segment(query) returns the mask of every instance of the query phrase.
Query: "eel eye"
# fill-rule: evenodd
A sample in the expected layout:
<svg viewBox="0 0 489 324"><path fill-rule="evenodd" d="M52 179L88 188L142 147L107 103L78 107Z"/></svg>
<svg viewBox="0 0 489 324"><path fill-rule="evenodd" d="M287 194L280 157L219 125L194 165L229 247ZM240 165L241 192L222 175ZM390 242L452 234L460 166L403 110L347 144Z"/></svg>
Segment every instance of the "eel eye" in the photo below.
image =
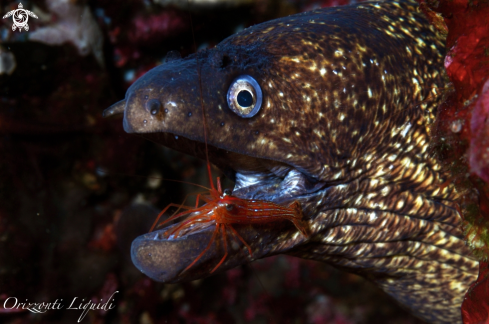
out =
<svg viewBox="0 0 489 324"><path fill-rule="evenodd" d="M248 75L242 75L235 79L231 84L228 91L227 96L228 105L231 110L239 116L244 118L248 118L252 117L258 113L262 104L262 92L260 86L254 78Z"/></svg>
<svg viewBox="0 0 489 324"><path fill-rule="evenodd" d="M157 99L152 99L146 102L146 110L150 112L152 115L156 115L160 110L161 106L161 102Z"/></svg>

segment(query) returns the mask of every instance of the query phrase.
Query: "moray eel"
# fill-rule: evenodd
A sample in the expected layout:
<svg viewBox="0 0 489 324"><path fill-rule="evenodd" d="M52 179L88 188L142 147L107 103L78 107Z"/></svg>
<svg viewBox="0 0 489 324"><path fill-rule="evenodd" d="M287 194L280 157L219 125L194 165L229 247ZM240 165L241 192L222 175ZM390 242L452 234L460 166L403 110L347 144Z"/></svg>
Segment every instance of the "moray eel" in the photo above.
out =
<svg viewBox="0 0 489 324"><path fill-rule="evenodd" d="M210 160L235 181L233 196L262 199L284 205L300 200L312 235L307 239L288 221L259 225L240 225L235 228L254 251L251 258L245 246L237 243L228 247L229 256L219 270L228 269L255 259L281 253L325 262L368 278L417 316L431 323L461 323L460 306L466 291L478 274L478 262L464 243L457 203L460 195L452 184L442 186L449 178L429 146L433 136L430 132L444 85L444 40L418 10L415 2L367 2L351 6L321 9L263 23L244 30L228 38L212 49L203 50L184 59L173 56L163 64L146 73L129 88L124 99L106 110L105 115L124 113L123 126L128 133L136 133L175 149L205 158L200 82L207 125ZM138 237L132 244L132 260L140 270L155 280L166 282L187 281L207 276L223 254L222 247L214 245L193 268L182 273L206 245L214 229L211 225L204 230L171 240L164 239L161 230Z"/></svg>

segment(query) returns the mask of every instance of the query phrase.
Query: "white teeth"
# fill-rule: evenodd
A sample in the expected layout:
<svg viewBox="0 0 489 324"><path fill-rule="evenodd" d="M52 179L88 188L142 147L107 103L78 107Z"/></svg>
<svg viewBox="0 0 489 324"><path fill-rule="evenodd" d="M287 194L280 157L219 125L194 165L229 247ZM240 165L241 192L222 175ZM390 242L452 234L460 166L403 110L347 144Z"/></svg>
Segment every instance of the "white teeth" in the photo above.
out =
<svg viewBox="0 0 489 324"><path fill-rule="evenodd" d="M265 179L270 178L270 175L259 173L248 174L244 174L237 172L236 173L236 177L234 190L237 190L241 188L247 187L258 184L264 181Z"/></svg>
<svg viewBox="0 0 489 324"><path fill-rule="evenodd" d="M244 173L236 172L236 179L235 186L232 193L240 197L252 198L268 200L272 201L278 198L291 197L298 196L307 192L308 182L307 178L301 172L289 167L274 167L268 168L269 172L265 173L256 172Z"/></svg>
<svg viewBox="0 0 489 324"><path fill-rule="evenodd" d="M281 183L281 192L290 195L294 195L305 191L305 185L307 181L303 174L298 171L294 169L292 169L287 175Z"/></svg>

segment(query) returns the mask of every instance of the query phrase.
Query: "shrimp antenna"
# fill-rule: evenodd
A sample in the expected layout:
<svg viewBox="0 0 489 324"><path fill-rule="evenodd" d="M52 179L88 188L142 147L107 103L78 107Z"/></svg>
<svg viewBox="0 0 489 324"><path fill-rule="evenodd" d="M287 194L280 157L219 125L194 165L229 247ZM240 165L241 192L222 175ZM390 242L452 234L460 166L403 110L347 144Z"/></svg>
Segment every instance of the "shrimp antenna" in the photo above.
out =
<svg viewBox="0 0 489 324"><path fill-rule="evenodd" d="M192 33L193 42L196 58L198 78L199 84L200 98L201 106L203 121L203 128L206 159L207 164L207 168L209 179L210 185L213 190L215 190L212 178L212 174L210 166L208 151L207 136L207 125L204 106L203 101L203 95L201 78L201 74L199 61L198 57L197 48L194 31L192 18L190 10L190 2L191 1L187 0L187 3L189 11L189 15L190 25Z"/></svg>

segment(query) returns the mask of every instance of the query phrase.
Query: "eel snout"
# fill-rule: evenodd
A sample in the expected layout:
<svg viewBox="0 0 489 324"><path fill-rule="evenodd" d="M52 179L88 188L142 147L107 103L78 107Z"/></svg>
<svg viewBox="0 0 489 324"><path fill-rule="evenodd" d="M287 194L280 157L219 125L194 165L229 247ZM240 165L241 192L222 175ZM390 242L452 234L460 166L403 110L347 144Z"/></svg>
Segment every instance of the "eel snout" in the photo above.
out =
<svg viewBox="0 0 489 324"><path fill-rule="evenodd" d="M102 115L104 116L102 117L110 117L108 116L123 114L125 109L126 104L126 100L124 99L125 100L121 100L115 103L103 111Z"/></svg>

